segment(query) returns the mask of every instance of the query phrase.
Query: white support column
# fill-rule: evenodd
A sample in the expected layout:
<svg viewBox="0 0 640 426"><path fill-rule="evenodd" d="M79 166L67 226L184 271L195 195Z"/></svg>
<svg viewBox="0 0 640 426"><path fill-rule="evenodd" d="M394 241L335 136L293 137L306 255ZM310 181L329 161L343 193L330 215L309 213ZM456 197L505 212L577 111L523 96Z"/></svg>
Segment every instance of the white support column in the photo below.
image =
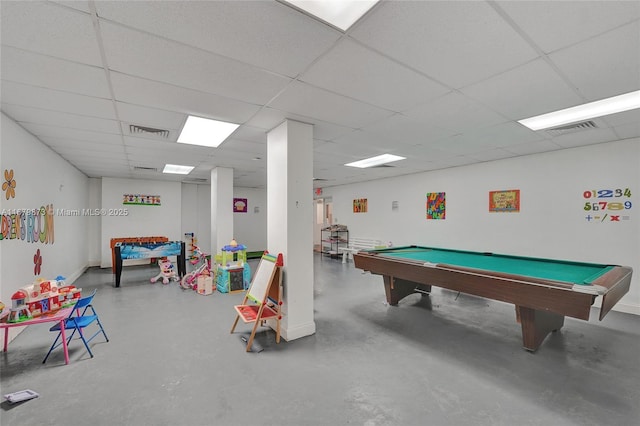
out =
<svg viewBox="0 0 640 426"><path fill-rule="evenodd" d="M281 323L281 336L288 341L314 334L316 329L313 312L313 181L313 125L287 120L267 134L267 233L268 251L272 254L282 253L284 258L284 292L283 317Z"/></svg>
<svg viewBox="0 0 640 426"><path fill-rule="evenodd" d="M233 168L216 167L211 172L211 255L214 256L226 245L234 238L233 205Z"/></svg>

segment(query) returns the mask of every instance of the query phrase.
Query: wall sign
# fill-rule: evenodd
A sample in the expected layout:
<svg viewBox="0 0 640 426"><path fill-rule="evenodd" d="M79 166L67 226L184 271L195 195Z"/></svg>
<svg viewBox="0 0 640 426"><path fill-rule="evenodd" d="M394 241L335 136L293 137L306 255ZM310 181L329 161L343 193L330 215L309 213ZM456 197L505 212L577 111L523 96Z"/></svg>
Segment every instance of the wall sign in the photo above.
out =
<svg viewBox="0 0 640 426"><path fill-rule="evenodd" d="M37 243L54 244L54 212L53 203L38 209L3 209L1 218L0 229L0 240L19 240L31 243Z"/></svg>
<svg viewBox="0 0 640 426"><path fill-rule="evenodd" d="M615 222L627 221L630 220L630 211L633 205L631 199L632 193L629 188L621 189L621 188L616 189L584 190L583 195L584 202L583 209L587 213L584 218L588 222L592 223Z"/></svg>
<svg viewBox="0 0 640 426"><path fill-rule="evenodd" d="M426 195L427 199L426 204L426 219L431 220L444 220L446 217L446 197L445 192L436 192L434 193L427 193Z"/></svg>
<svg viewBox="0 0 640 426"><path fill-rule="evenodd" d="M248 199L246 198L234 198L233 201L233 212L236 213L247 213L248 209Z"/></svg>
<svg viewBox="0 0 640 426"><path fill-rule="evenodd" d="M123 194L123 205L133 205L156 206L161 206L161 199L160 195L131 194Z"/></svg>
<svg viewBox="0 0 640 426"><path fill-rule="evenodd" d="M368 199L362 198L360 199L354 199L353 202L353 213L364 213L368 212Z"/></svg>
<svg viewBox="0 0 640 426"><path fill-rule="evenodd" d="M520 212L520 190L516 189L512 190L489 191L489 212Z"/></svg>

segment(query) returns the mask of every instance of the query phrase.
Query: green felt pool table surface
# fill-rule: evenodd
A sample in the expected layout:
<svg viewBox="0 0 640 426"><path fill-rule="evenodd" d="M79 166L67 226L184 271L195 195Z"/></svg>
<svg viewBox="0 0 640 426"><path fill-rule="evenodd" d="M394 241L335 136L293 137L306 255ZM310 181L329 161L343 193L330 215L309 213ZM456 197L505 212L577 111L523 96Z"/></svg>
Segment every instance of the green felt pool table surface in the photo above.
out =
<svg viewBox="0 0 640 426"><path fill-rule="evenodd" d="M436 248L416 246L371 250L381 255L400 258L435 264L444 264L476 269L545 279L582 285L590 285L596 279L611 270L612 266L608 265L586 263L505 255Z"/></svg>

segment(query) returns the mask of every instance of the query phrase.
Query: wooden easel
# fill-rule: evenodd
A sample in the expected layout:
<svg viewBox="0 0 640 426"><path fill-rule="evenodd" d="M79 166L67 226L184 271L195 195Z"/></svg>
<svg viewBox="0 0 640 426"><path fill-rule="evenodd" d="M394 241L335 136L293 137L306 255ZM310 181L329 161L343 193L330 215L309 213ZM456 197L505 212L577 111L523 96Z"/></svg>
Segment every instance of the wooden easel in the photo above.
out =
<svg viewBox="0 0 640 426"><path fill-rule="evenodd" d="M282 276L283 258L281 253L276 257L265 252L261 259L250 286L246 293L242 304L233 306L237 313L236 317L230 332L233 333L240 317L246 323L254 323L250 337L247 342L246 350L248 353L251 349L257 328L261 323L263 326L267 319L271 319L276 321L276 343L280 342L280 329L282 298Z"/></svg>

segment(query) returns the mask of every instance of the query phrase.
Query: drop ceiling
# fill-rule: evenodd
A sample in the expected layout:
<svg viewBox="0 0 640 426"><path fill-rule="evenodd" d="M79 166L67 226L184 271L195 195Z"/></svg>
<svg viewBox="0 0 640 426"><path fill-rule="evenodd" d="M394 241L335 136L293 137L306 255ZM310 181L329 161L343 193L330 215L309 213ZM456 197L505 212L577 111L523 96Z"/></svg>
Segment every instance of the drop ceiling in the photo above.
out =
<svg viewBox="0 0 640 426"><path fill-rule="evenodd" d="M640 1L382 1L345 33L276 1L0 1L1 29L1 111L88 176L207 182L214 167L232 167L235 186L262 188L266 186L266 133L287 118L314 125L314 187L327 187L638 137L640 133L639 109L592 120L595 125L573 133L533 131L518 124L516 120L640 89ZM237 123L241 126L217 149L175 143L188 114ZM343 164L386 153L408 157L387 167L357 170ZM165 163L196 166L188 176L161 174ZM163 132L131 132L133 126L167 131Z"/></svg>

